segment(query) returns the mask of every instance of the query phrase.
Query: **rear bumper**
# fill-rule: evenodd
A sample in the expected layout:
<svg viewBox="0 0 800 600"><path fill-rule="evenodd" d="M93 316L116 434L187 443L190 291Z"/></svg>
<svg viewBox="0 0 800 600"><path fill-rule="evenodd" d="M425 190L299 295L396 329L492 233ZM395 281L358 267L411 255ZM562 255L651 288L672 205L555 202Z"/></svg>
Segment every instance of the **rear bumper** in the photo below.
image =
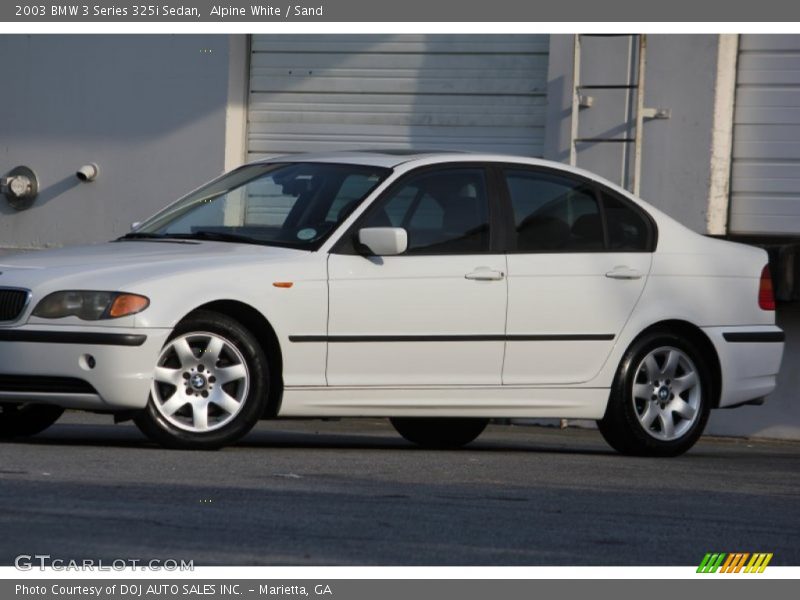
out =
<svg viewBox="0 0 800 600"><path fill-rule="evenodd" d="M768 395L775 389L784 349L784 332L776 326L747 326L745 327L720 327L702 328L715 346L720 362L722 375L722 382L719 407L733 407Z"/></svg>
<svg viewBox="0 0 800 600"><path fill-rule="evenodd" d="M49 403L71 408L112 411L143 408L147 404L153 371L158 355L169 333L170 329L126 329L105 327L56 327L25 326L11 329L0 329L0 401L21 401ZM94 358L94 368L90 366L87 356Z"/></svg>

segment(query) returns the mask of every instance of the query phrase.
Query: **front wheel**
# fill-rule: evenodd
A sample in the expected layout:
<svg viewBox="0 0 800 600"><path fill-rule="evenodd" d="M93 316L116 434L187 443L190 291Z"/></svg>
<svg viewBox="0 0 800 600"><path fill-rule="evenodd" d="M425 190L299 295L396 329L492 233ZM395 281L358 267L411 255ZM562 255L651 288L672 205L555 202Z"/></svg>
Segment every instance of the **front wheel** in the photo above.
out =
<svg viewBox="0 0 800 600"><path fill-rule="evenodd" d="M481 434L488 424L488 419L472 418L391 418L390 422L402 437L411 442L425 448L433 448L440 449L461 447L471 442Z"/></svg>
<svg viewBox="0 0 800 600"><path fill-rule="evenodd" d="M598 423L599 430L609 444L623 454L647 456L676 456L685 452L695 444L704 430L711 407L711 375L706 361L694 342L681 336L665 332L654 332L644 336L635 342L625 355L616 376L605 415Z"/></svg>
<svg viewBox="0 0 800 600"><path fill-rule="evenodd" d="M64 412L63 408L51 405L24 403L0 403L0 438L5 439L17 437L26 437L35 435L46 429L56 422Z"/></svg>
<svg viewBox="0 0 800 600"><path fill-rule="evenodd" d="M255 337L238 322L226 316L208 311L198 311L178 325L163 348L155 366L150 398L146 408L133 419L144 435L166 447L185 449L215 449L236 441L250 431L263 413L267 401L269 373L266 357Z"/></svg>

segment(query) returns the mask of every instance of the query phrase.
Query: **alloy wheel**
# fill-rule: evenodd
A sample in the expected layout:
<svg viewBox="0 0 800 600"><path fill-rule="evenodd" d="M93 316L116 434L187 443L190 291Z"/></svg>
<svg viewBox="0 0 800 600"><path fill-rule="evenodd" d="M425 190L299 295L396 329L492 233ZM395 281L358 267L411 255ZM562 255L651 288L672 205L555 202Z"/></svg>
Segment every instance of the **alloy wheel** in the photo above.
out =
<svg viewBox="0 0 800 600"><path fill-rule="evenodd" d="M702 389L697 367L685 352L675 347L663 346L650 351L639 364L634 379L632 394L633 407L637 418L643 429L651 436L662 441L672 441L681 438L692 428L701 413Z"/></svg>
<svg viewBox="0 0 800 600"><path fill-rule="evenodd" d="M250 386L250 374L244 356L234 343L219 334L207 332L191 332L172 339L163 349L158 359L151 391L156 410L172 425L183 430L198 433L216 430L231 422L242 409Z"/></svg>

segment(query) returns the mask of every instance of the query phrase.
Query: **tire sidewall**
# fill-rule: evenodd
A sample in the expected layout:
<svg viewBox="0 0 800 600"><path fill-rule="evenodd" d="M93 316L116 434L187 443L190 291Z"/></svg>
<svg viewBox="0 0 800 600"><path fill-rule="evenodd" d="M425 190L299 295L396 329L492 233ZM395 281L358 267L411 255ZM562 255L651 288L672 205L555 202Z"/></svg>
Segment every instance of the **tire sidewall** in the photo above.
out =
<svg viewBox="0 0 800 600"><path fill-rule="evenodd" d="M636 341L626 353L614 382L608 412L614 411L618 421L622 421L629 433L635 454L644 454L662 456L675 456L683 453L693 446L704 430L710 413L712 389L712 384L708 362L693 343L676 334L664 332L653 332ZM647 354L660 347L674 347L685 353L696 367L701 389L699 410L700 414L689 430L676 440L665 441L657 439L645 431L636 414L632 396L632 390L638 367Z"/></svg>

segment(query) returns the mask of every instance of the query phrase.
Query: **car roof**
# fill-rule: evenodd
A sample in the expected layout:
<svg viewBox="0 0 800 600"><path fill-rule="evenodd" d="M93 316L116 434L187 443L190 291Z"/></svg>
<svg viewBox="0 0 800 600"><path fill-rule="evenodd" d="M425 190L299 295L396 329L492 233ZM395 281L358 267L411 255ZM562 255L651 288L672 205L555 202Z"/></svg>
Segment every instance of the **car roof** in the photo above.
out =
<svg viewBox="0 0 800 600"><path fill-rule="evenodd" d="M411 162L464 162L484 160L518 162L536 162L545 163L545 161L537 161L528 157L497 154L476 153L470 152L447 150L378 149L373 150L336 151L320 153L301 153L276 156L255 161L256 163L275 162L320 162L343 163L392 168Z"/></svg>
<svg viewBox="0 0 800 600"><path fill-rule="evenodd" d="M495 162L544 167L565 173L571 173L602 184L639 203L643 202L617 184L587 170L555 161L527 156L505 154L444 150L379 149L375 150L332 151L321 153L297 153L264 158L250 164L311 162L350 164L396 169L402 165L401 169L407 170L420 166L458 162ZM647 204L648 209L654 208Z"/></svg>

